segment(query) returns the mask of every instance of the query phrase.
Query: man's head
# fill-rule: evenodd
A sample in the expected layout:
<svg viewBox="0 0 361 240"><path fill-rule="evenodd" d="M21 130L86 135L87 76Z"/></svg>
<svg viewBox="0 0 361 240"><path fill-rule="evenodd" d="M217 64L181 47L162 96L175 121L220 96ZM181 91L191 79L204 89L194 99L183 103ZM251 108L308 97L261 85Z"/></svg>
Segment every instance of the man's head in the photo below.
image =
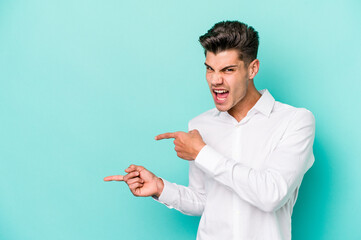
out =
<svg viewBox="0 0 361 240"><path fill-rule="evenodd" d="M211 52L215 54L222 51L234 49L238 51L239 57L240 60L244 61L246 67L255 59L257 58L257 55L259 43L259 39L258 32L252 27L240 22L236 21L224 21L215 24L207 33L199 37L199 41L205 50L205 55L207 52Z"/></svg>
<svg viewBox="0 0 361 240"><path fill-rule="evenodd" d="M237 119L251 108L260 95L254 86L253 79L258 72L259 66L259 62L257 58L258 42L258 33L251 27L239 22L231 21L216 23L208 32L199 39L205 51L206 59L205 63L206 67L206 78L216 106L219 111L226 111Z"/></svg>

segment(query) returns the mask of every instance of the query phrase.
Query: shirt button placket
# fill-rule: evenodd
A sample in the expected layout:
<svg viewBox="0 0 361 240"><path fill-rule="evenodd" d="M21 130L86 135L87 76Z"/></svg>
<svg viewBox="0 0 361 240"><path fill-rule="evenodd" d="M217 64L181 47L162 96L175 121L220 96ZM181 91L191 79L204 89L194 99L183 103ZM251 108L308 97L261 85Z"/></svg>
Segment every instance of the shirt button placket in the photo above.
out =
<svg viewBox="0 0 361 240"><path fill-rule="evenodd" d="M242 226L240 226L240 209L238 200L238 196L234 192L233 195L233 225L233 235L234 239L240 239L240 230ZM241 155L241 151L242 143L241 145L242 131L242 126L243 124L239 122L235 126L235 135L234 135L236 139L234 139L235 144L232 150L232 156L235 161L240 161Z"/></svg>

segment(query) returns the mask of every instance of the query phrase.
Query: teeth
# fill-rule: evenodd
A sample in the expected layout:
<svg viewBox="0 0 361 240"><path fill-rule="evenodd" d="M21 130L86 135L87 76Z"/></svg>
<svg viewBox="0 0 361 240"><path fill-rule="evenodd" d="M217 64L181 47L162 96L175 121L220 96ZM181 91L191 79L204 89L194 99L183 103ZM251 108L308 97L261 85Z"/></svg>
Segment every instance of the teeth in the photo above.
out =
<svg viewBox="0 0 361 240"><path fill-rule="evenodd" d="M214 90L214 92L219 93L224 93L229 91L223 90Z"/></svg>

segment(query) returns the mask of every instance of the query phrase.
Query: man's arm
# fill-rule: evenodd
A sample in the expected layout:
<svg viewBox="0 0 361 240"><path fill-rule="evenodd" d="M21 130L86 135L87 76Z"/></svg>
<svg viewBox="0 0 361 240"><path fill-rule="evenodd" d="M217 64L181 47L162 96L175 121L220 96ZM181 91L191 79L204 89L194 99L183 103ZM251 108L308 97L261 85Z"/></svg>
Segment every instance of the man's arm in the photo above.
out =
<svg viewBox="0 0 361 240"><path fill-rule="evenodd" d="M313 115L308 111L298 110L291 121L279 144L274 150L266 161L265 166L262 170L257 170L244 165L238 161L226 157L216 151L211 146L205 145L195 157L195 165L217 181L233 189L241 198L260 209L268 212L275 211L284 205L301 182L304 174L312 164L314 159L312 149L315 131L315 123ZM193 141L186 134L178 140L185 144ZM187 151L183 149L193 149L189 145L179 151ZM182 154L187 155L187 153Z"/></svg>
<svg viewBox="0 0 361 240"><path fill-rule="evenodd" d="M187 187L173 183L171 183L158 177L144 167L135 165L131 165L125 170L128 174L124 176L120 175L109 176L104 178L104 181L125 181L133 195L139 197L146 197L151 196L156 200L164 204L169 208L174 208L185 214L199 216L203 213L206 196L204 190L203 176L204 174L201 170L194 165L192 161L189 168L189 186Z"/></svg>
<svg viewBox="0 0 361 240"><path fill-rule="evenodd" d="M206 200L206 195L204 187L204 172L197 167L194 162L189 162L189 185L188 187L169 182L163 179L164 185L164 189L162 193L159 197L154 199L164 204L169 208L173 208L185 214L195 216L199 216L203 214L204 207Z"/></svg>
<svg viewBox="0 0 361 240"><path fill-rule="evenodd" d="M204 172L197 167L194 162L189 162L189 186L187 187L173 183L167 181L158 177L144 167L140 166L132 165L125 170L128 174L124 176L121 175L109 176L103 179L106 181L123 181L127 183L130 190L135 196L143 196L141 197L151 196L156 200L164 204L169 208L174 208L185 214L198 216L203 213L206 197L204 186Z"/></svg>

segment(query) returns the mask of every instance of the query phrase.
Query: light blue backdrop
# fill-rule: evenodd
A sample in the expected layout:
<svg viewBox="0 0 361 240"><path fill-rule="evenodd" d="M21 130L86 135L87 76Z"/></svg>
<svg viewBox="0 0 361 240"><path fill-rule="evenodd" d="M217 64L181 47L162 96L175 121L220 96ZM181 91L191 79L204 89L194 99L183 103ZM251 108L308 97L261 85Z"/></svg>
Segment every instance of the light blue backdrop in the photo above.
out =
<svg viewBox="0 0 361 240"><path fill-rule="evenodd" d="M166 179L182 184L187 184L188 163L177 158L171 141L154 142L154 136L165 131L186 130L188 120L214 106L206 84L203 52L197 40L199 36L220 20L241 20L253 26L260 32L259 58L261 62L261 69L255 81L258 89L268 88L277 100L311 110L316 117L315 164L305 177L293 215L293 240L361 239L360 217L361 213L360 169L361 165L360 129L361 47L361 1L291 1L287 0L269 1L161 1L75 0L39 1L1 0L0 8L0 240L90 239L195 239L199 218L186 216L165 207L149 198L134 198L124 183L104 183L103 176L123 173L123 169L132 163L143 165Z"/></svg>

